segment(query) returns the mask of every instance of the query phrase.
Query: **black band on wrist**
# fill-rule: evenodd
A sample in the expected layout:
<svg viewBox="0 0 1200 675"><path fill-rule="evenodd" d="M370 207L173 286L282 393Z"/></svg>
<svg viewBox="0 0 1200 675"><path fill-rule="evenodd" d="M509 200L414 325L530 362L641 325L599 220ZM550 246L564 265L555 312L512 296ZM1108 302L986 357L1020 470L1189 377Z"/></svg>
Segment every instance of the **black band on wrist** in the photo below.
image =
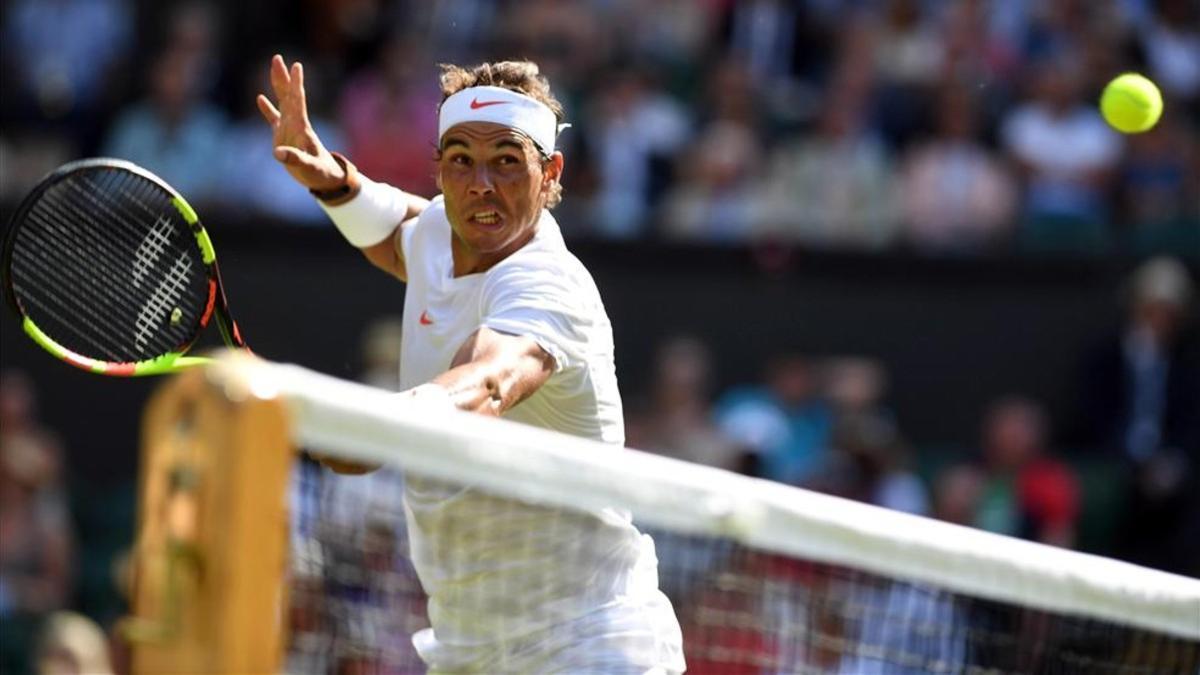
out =
<svg viewBox="0 0 1200 675"><path fill-rule="evenodd" d="M318 199L324 201L332 201L346 196L351 191L351 185L345 184L331 190L322 190L310 189L309 192Z"/></svg>

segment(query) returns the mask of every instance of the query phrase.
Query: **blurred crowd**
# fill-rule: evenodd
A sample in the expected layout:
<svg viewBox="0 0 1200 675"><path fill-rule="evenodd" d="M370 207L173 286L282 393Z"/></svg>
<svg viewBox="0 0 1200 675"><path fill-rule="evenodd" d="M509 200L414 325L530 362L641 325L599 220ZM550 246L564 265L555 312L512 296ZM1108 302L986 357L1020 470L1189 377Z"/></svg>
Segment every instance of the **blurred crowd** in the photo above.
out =
<svg viewBox="0 0 1200 675"><path fill-rule="evenodd" d="M1054 419L1034 391L998 395L978 411L976 442L949 448L910 441L891 403L905 392L890 391L887 364L868 356L783 353L768 358L759 379L717 389L713 376L717 365L702 336L680 335L661 343L646 387L624 386L628 446L986 531L1112 556L1155 568L1200 578L1200 356L1196 317L1197 282L1177 259L1159 256L1134 269L1123 292L1123 321L1093 343L1078 345L1080 377L1070 387L1076 410ZM39 422L33 382L12 370L0 376L0 672L125 672L129 652L117 636L122 607L100 612L88 597L101 584L119 597L128 598L127 539L109 551L97 546L96 524L89 525L71 478L59 436ZM295 468L292 499L292 665L301 670L327 670L332 663L412 662L408 641L395 639L423 625L423 600L406 559L399 473L384 471L365 476L336 476L311 460ZM675 573L663 576L686 618L726 596L705 596L704 584L729 571L725 564L765 565L800 587L837 574L769 556L711 557L728 550L663 533L658 554ZM361 380L386 390L398 388L400 321L382 316L363 333ZM950 612L945 599L899 597L871 602L923 602ZM327 640L338 621L351 621L332 652ZM741 633L719 636L691 627L691 639L723 641ZM709 563L692 574L678 572ZM907 585L896 592L920 593Z"/></svg>
<svg viewBox="0 0 1200 675"><path fill-rule="evenodd" d="M133 0L12 0L3 8L0 201L15 201L42 173L71 158L101 153L130 159L162 175L206 213L222 209L271 221L322 223L322 213L271 159L269 133L251 102L266 86L267 59L275 51L305 63L312 119L329 147L344 151L367 174L427 195L434 193L431 162L438 98L435 63L534 58L550 78L573 126L560 139L568 160L562 220L572 236L712 242L782 242L811 247L875 251L905 249L948 255L1010 251L1078 254L1170 252L1197 256L1200 248L1200 13L1192 0L599 0L387 2L380 0L155 3ZM1160 84L1167 104L1162 122L1150 133L1122 137L1103 124L1094 104L1106 80L1127 69L1143 72Z"/></svg>
<svg viewBox="0 0 1200 675"><path fill-rule="evenodd" d="M942 448L916 446L905 439L903 423L887 403L904 392L889 392L886 365L869 357L818 357L793 352L770 358L760 381L719 392L712 391L713 360L700 338L685 335L662 344L650 388L626 397L629 446L899 510L1067 548L1081 548L1200 578L1200 342L1194 329L1195 285L1185 267L1170 257L1146 261L1132 274L1125 293L1126 322L1092 344L1080 344L1079 380L1071 386L1075 409L1055 420L1032 392L999 395L979 412L978 440L975 446Z"/></svg>

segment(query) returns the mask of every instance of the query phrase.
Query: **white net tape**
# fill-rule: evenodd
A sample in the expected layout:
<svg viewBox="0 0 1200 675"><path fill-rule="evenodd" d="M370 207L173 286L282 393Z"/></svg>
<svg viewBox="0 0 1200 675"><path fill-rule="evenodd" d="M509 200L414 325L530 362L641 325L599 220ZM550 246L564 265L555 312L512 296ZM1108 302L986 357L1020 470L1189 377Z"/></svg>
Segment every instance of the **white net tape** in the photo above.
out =
<svg viewBox="0 0 1200 675"><path fill-rule="evenodd" d="M451 481L508 499L591 513L610 506L630 510L638 526L653 533L659 553L661 586L674 603L685 634L685 649L692 672L704 672L704 663L740 663L753 672L971 672L970 663L1006 663L1011 671L1034 670L1035 654L1054 652L1055 672L1192 672L1200 659L1200 581L1093 556L996 535L673 460L481 416L402 405L394 394L293 367L235 358L210 369L210 377L232 397L281 397L290 408L295 443L331 456L399 468L404 474ZM409 575L408 590L392 589L404 611L392 610L390 621L409 630L425 626L420 585ZM386 531L389 555L404 556L403 522ZM1157 661L1129 655L1157 651L1166 654ZM340 478L336 481L388 481L387 472L372 479ZM328 567L331 547L325 546L317 557ZM336 517L327 512L319 518L326 528ZM361 500L364 488L342 488ZM402 522L398 504L391 518ZM355 538L361 556L364 535ZM1096 653L1119 648L1119 655Z"/></svg>

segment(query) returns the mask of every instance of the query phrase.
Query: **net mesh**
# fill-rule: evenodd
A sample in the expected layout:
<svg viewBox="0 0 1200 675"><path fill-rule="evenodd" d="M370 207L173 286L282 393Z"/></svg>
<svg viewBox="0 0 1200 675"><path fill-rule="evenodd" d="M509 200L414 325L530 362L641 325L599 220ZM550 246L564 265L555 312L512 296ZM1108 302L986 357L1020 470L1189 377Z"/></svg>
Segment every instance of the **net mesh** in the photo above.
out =
<svg viewBox="0 0 1200 675"><path fill-rule="evenodd" d="M322 452L364 461L390 458L389 467L365 476L337 476L307 457L296 465L292 497L288 673L425 673L411 637L430 625L428 598L412 564L412 543L405 517L404 484L455 473L489 499L489 512L478 514L487 529L512 524L509 544L477 572L505 568L508 552L536 550L548 537L545 527L523 527L533 494L563 493L549 500L562 513L595 514L597 505L624 497L640 530L654 539L660 589L670 600L682 631L688 673L1198 673L1200 668L1200 582L1089 556L999 537L783 487L770 487L725 473L612 449L586 458L549 448L577 442L490 421L456 417L453 426L423 413L405 417L386 395L293 370L265 387L292 402L298 440L319 444ZM522 596L457 595L458 610L477 619L478 638L517 656L474 662L471 672L625 672L605 662L554 661L566 646L589 638L578 620L555 609L551 592L559 577L546 575L502 590ZM549 552L558 568L570 570L580 593L602 581L597 547L585 541ZM469 568L456 554L475 556L471 537L496 534L467 529L440 562ZM546 622L531 633L517 619L540 607ZM957 536L963 553L951 554L950 535ZM550 474L566 487L540 487ZM575 515L550 529L570 530ZM435 617L444 622L450 612L434 607ZM787 518L773 513L771 503L780 504ZM604 495L588 497L582 485Z"/></svg>
<svg viewBox="0 0 1200 675"><path fill-rule="evenodd" d="M78 168L45 188L27 208L14 232L8 270L15 300L40 329L68 350L98 360L121 363L145 360L179 348L196 336L208 297L208 273L193 233L171 200L173 195L150 179L126 170L101 165Z"/></svg>
<svg viewBox="0 0 1200 675"><path fill-rule="evenodd" d="M677 611L689 673L1087 673L1194 674L1200 666L1200 642L1096 619L1038 610L939 589L935 585L889 578L842 566L755 550L723 538L686 535L645 526L658 551L660 585ZM287 673L422 673L426 670L409 637L429 625L423 590L410 561L403 511L395 497L404 487L401 473L389 470L370 477L339 477L309 460L298 471L299 499L294 526L290 621L291 631Z"/></svg>

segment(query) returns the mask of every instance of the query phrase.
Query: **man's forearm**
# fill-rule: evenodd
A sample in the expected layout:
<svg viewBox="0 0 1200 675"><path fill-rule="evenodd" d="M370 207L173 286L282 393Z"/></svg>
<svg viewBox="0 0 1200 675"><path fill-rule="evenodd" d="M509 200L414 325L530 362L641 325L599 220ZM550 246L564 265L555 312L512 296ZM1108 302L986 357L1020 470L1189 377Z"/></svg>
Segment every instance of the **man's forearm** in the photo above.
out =
<svg viewBox="0 0 1200 675"><path fill-rule="evenodd" d="M430 383L444 389L451 404L460 410L494 416L499 416L523 399L519 378L514 368L506 370L488 362L472 362L455 367L434 378Z"/></svg>
<svg viewBox="0 0 1200 675"><path fill-rule="evenodd" d="M447 394L452 404L460 410L498 416L532 395L548 379L554 368L553 359L531 338L504 335L482 327L462 345L452 361L450 369L431 380L430 384L441 387Z"/></svg>

